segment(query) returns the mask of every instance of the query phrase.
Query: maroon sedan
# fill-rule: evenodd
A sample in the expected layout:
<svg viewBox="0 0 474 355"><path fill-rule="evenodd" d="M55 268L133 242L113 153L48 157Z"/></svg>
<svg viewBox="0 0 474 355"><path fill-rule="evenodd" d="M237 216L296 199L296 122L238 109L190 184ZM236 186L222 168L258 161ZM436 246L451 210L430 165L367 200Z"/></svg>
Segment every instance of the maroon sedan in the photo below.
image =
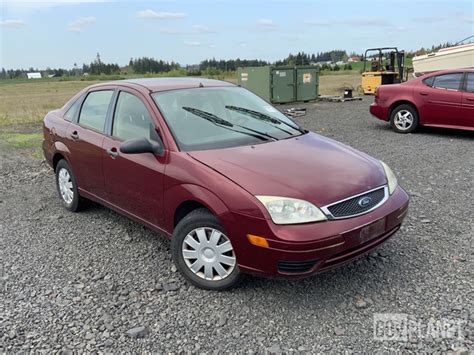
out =
<svg viewBox="0 0 474 355"><path fill-rule="evenodd" d="M218 290L234 286L247 273L271 276L302 277L337 266L365 254L388 239L399 229L408 207L408 197L387 165L349 147L305 130L266 102L247 90L229 83L214 80L169 78L131 80L94 85L80 92L61 109L48 113L44 120L44 155L55 171L58 191L64 206L71 211L79 211L86 199L96 201L169 237L174 261L185 277L199 287Z"/></svg>
<svg viewBox="0 0 474 355"><path fill-rule="evenodd" d="M474 130L474 68L436 72L399 84L379 86L375 94L375 101L370 107L370 113L382 120L388 121L395 132L408 133L415 131L418 126L428 126L469 130Z"/></svg>

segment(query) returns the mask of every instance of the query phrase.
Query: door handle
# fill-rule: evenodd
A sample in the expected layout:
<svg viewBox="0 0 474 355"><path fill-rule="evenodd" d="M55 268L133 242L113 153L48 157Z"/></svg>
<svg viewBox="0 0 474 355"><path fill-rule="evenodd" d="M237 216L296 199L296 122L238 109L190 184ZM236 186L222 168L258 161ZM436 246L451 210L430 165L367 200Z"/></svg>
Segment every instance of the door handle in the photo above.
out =
<svg viewBox="0 0 474 355"><path fill-rule="evenodd" d="M75 140L79 139L79 136L77 131L73 131L75 132L72 132L70 136Z"/></svg>
<svg viewBox="0 0 474 355"><path fill-rule="evenodd" d="M429 95L428 94L427 92L420 92L420 95L425 96Z"/></svg>
<svg viewBox="0 0 474 355"><path fill-rule="evenodd" d="M115 147L111 148L106 150L107 153L110 157L114 158L118 157L119 153Z"/></svg>
<svg viewBox="0 0 474 355"><path fill-rule="evenodd" d="M474 101L474 97L466 97L466 100L470 101Z"/></svg>

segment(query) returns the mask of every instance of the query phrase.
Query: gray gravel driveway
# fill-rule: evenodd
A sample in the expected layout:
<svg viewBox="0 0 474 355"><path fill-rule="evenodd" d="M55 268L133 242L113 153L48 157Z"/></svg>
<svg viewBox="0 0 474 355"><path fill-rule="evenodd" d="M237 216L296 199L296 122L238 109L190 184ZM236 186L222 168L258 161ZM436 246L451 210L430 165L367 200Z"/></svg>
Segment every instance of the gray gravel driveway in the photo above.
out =
<svg viewBox="0 0 474 355"><path fill-rule="evenodd" d="M74 214L63 209L56 194L53 173L39 161L8 151L0 145L0 253L1 263L0 326L0 352L39 351L166 352L194 351L199 352L228 351L286 353L308 352L421 351L449 351L463 353L473 349L473 268L472 261L474 148L472 132L425 129L416 134L402 135L394 133L383 123L368 115L369 97L360 102L332 103L307 103L308 115L297 120L306 128L340 141L385 161L397 173L400 183L411 194L411 206L405 225L391 240L367 257L341 268L298 281L260 279L250 277L238 288L229 292L208 292L190 286L174 268L166 239L114 212L95 204L82 213ZM389 328L394 322L401 327L392 335Z"/></svg>

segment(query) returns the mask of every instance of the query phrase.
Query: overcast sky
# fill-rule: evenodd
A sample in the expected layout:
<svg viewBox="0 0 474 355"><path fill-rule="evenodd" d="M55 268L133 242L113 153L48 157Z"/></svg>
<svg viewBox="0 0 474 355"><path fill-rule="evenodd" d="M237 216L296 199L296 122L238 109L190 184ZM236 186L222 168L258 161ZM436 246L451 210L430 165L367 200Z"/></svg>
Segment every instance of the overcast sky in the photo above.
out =
<svg viewBox="0 0 474 355"><path fill-rule="evenodd" d="M0 0L2 8L0 16L1 68L34 67L42 69L48 66L70 68L75 64L90 63L99 51L104 62L115 62L121 65L126 65L131 57L147 56L187 64L197 63L202 59L214 57L218 59L237 58L275 60L299 51L314 52L338 49L361 52L367 47L396 46L400 49L410 50L448 41L455 42L474 34L474 0L388 1L329 1L289 1L244 0L222 1L178 0L146 1L56 0L44 1Z"/></svg>

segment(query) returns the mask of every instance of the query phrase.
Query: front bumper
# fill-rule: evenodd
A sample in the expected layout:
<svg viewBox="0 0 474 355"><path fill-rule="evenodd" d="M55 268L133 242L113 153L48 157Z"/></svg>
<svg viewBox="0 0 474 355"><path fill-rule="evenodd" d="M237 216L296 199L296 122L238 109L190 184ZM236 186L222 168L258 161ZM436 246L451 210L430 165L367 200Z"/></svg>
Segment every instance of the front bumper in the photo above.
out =
<svg viewBox="0 0 474 355"><path fill-rule="evenodd" d="M397 188L384 204L369 213L352 218L297 225L276 225L271 221L235 214L236 224L225 226L228 233L232 237L232 241L240 269L244 272L274 277L301 277L310 275L317 272L330 269L351 261L369 252L390 238L400 227L408 208L409 197L401 187ZM269 248L258 247L249 243L246 234L252 234L264 237L269 241Z"/></svg>

